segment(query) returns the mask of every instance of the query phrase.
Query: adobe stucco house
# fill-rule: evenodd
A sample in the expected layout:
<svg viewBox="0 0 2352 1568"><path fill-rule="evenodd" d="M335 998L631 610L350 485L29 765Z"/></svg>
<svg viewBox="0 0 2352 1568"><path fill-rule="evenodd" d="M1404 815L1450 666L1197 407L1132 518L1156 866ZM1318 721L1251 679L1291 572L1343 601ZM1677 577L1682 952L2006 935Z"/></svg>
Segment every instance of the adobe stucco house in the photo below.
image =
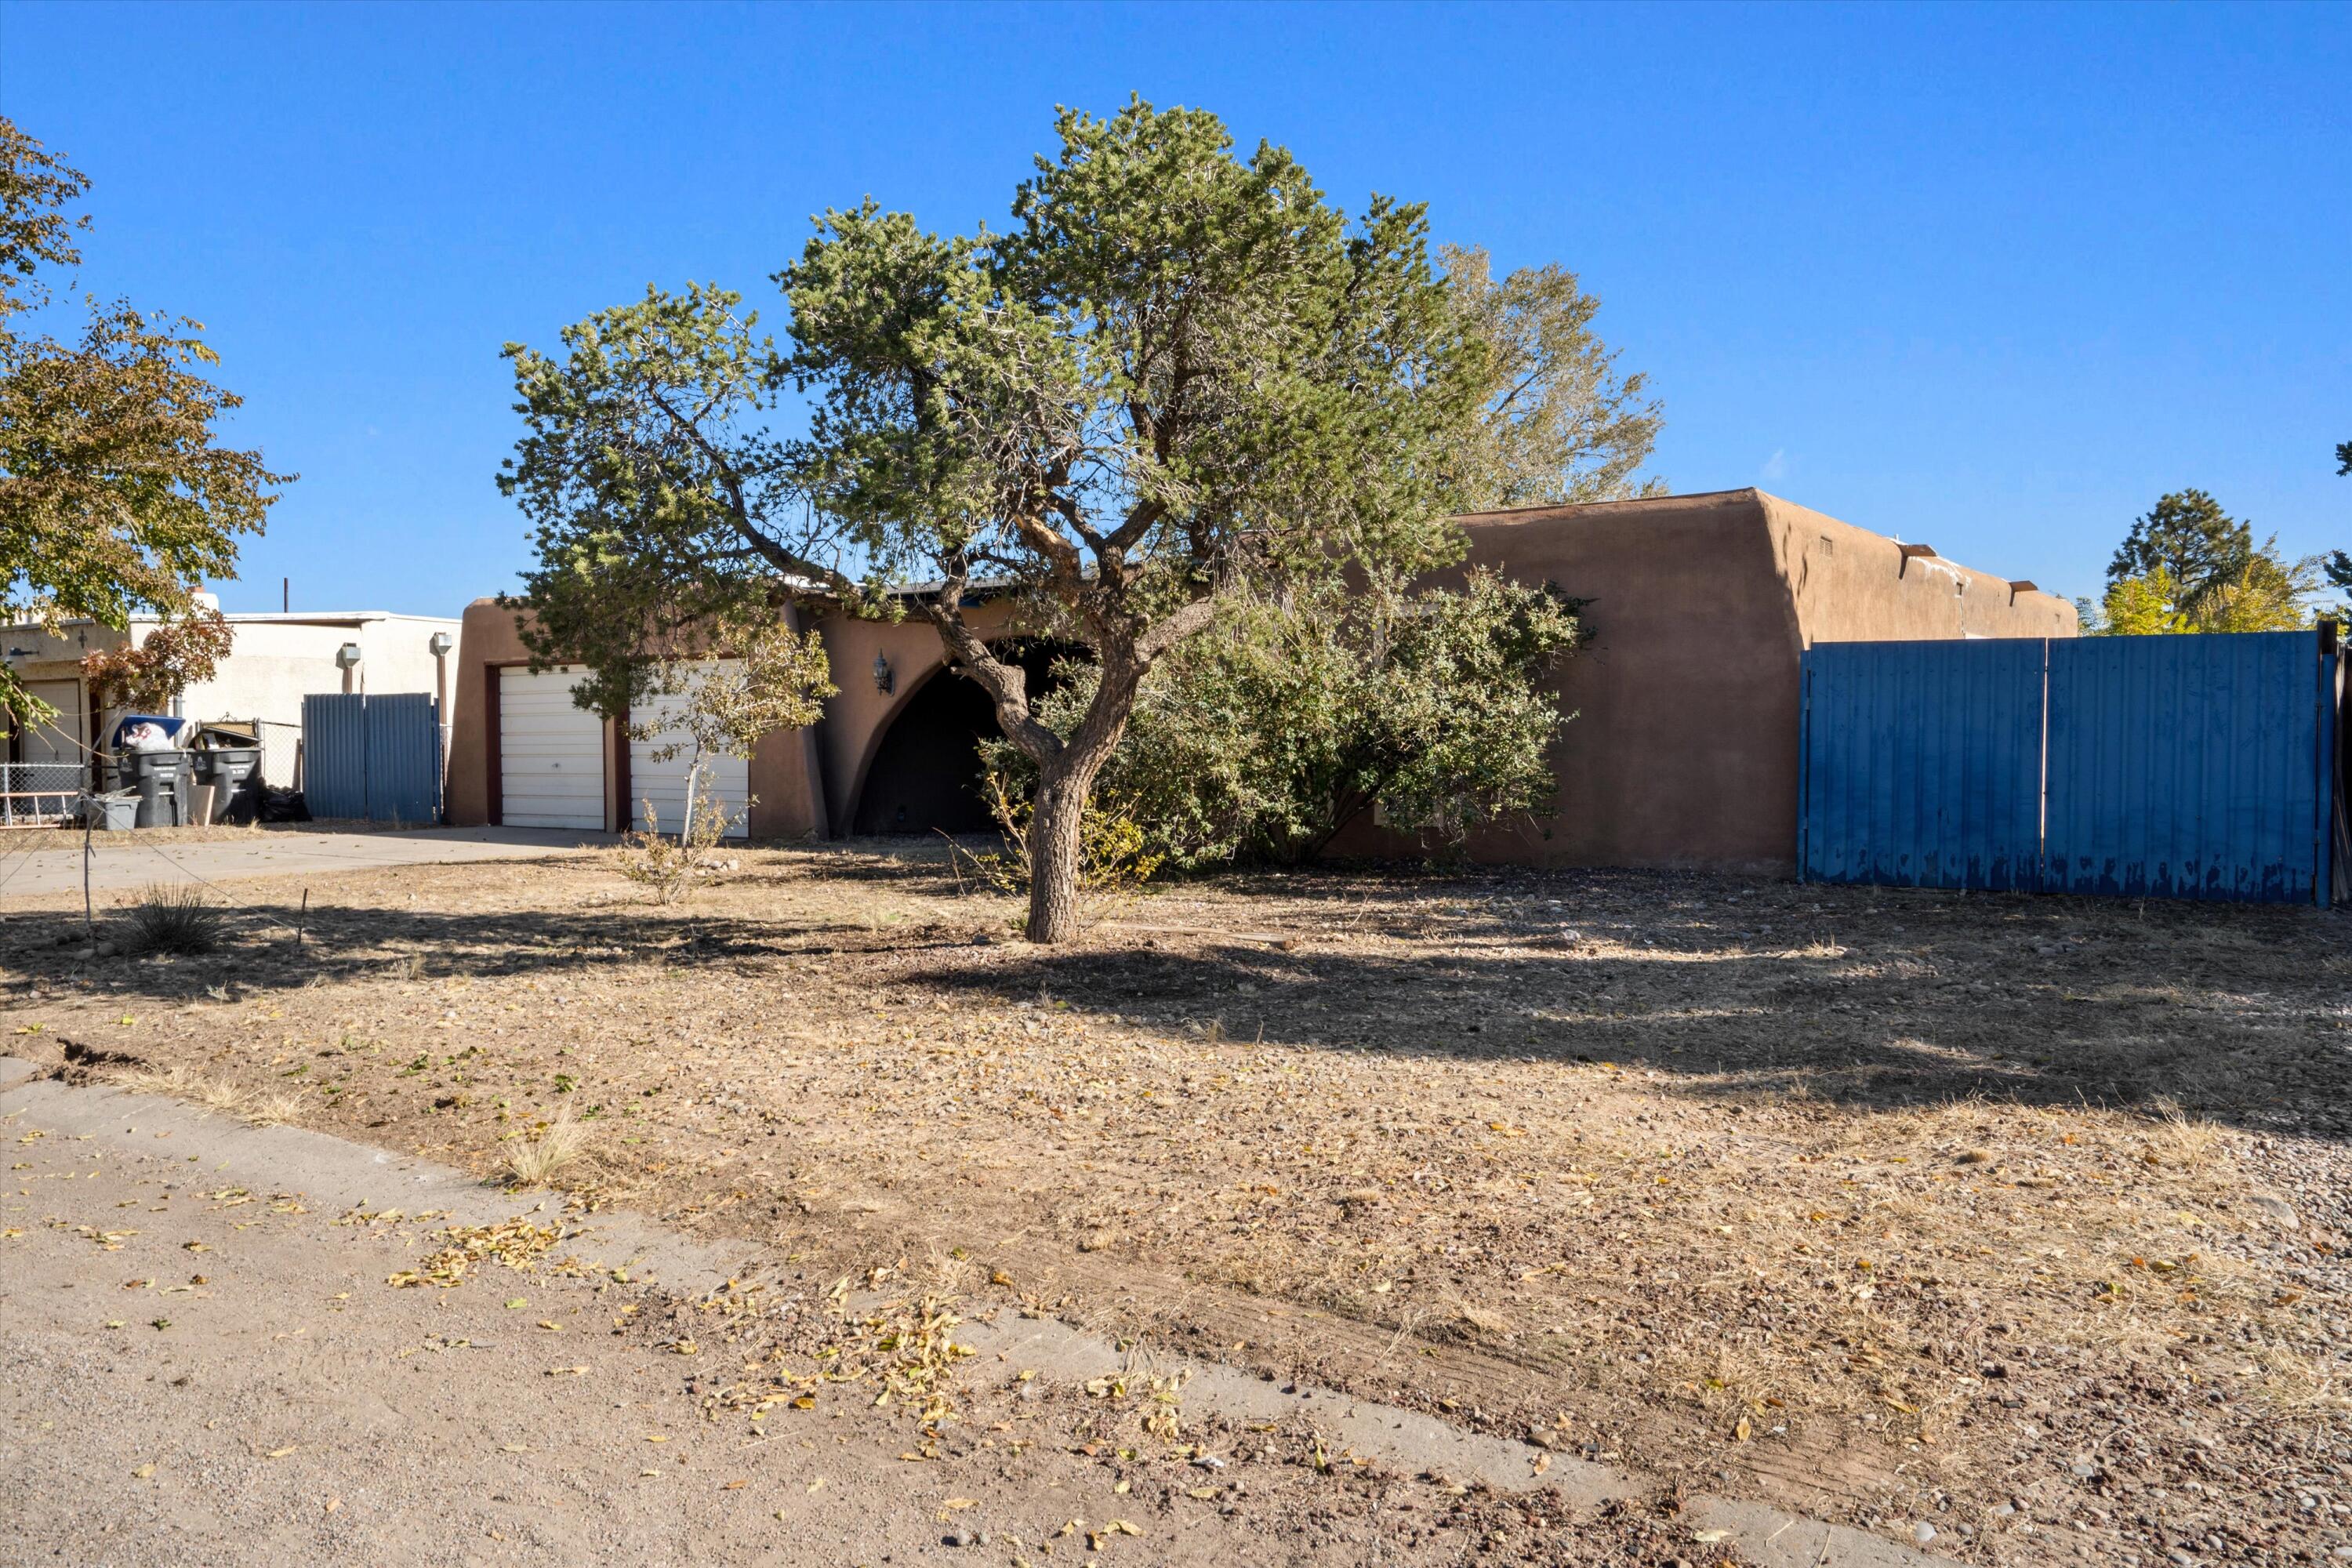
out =
<svg viewBox="0 0 2352 1568"><path fill-rule="evenodd" d="M1470 847L1480 860L1563 866L1693 867L1785 873L1795 859L1800 654L1816 641L2074 636L2076 614L2066 601L1752 489L1465 516L1470 561L1587 599L1593 646L1561 667L1559 698L1577 715L1559 752L1559 796L1553 815L1483 832ZM756 796L747 824L752 837L801 837L984 827L971 789L973 743L994 725L977 685L948 672L938 635L920 621L887 624L832 616L819 623L841 693L812 730L771 736L741 769L721 778L722 794ZM451 821L615 828L635 815L634 801L674 790L677 770L568 702L569 672L531 674L510 613L487 599L466 610L446 795ZM1362 822L1333 847L1338 853L1396 853L1412 846Z"/></svg>

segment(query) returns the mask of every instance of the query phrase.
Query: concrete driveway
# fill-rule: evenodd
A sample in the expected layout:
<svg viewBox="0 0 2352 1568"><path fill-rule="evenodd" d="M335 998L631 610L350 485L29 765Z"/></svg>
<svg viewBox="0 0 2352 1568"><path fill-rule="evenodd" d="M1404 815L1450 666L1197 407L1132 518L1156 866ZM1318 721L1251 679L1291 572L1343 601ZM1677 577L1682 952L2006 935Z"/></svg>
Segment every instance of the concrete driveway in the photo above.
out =
<svg viewBox="0 0 2352 1568"><path fill-rule="evenodd" d="M551 856L615 842L614 836L563 830L499 827L466 827L373 834L264 828L240 837L155 842L156 836L91 836L90 887L95 893L137 889L155 883L194 879L215 882L299 873L310 874L414 864L436 864ZM58 833L56 847L32 847L37 843L0 841L0 908L37 897L79 892L82 886L83 853L80 837Z"/></svg>

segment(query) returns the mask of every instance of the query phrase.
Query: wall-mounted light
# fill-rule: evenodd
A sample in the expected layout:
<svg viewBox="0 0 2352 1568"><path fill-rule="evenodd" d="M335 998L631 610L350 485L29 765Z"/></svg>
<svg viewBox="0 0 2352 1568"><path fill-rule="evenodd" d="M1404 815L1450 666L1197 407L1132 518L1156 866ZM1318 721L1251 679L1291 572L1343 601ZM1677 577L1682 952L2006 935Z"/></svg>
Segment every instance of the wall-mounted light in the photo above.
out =
<svg viewBox="0 0 2352 1568"><path fill-rule="evenodd" d="M877 692L887 695L894 690L894 672L887 656L877 651L873 666L873 676Z"/></svg>

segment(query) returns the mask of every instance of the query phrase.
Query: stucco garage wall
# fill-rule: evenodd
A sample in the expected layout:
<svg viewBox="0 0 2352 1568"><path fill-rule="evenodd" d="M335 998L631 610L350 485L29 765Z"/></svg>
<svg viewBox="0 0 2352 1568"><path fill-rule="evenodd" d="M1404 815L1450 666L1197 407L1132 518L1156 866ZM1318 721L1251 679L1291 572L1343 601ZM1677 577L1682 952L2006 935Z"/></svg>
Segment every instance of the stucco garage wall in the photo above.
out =
<svg viewBox="0 0 2352 1568"><path fill-rule="evenodd" d="M516 615L490 597L472 602L463 613L459 651L463 661L452 663L449 752L444 787L445 812L452 825L478 826L496 820L492 772L498 757L493 733L497 721L496 685L499 668L528 664L529 651L522 642ZM604 737L605 829L615 832L626 826L626 806L619 775L623 748L616 743L617 727L607 723Z"/></svg>
<svg viewBox="0 0 2352 1568"><path fill-rule="evenodd" d="M961 679L944 675L945 653L936 630L922 621L881 622L827 616L818 627L839 692L826 703L824 718L805 731L772 733L757 746L750 762L751 830L755 838L823 837L846 830L866 770L887 725L929 679ZM478 826L490 820L489 685L499 666L528 661L515 614L490 597L470 604L463 616L463 671L453 675L453 730L446 798L452 823ZM620 827L609 805L618 786L616 745L608 742L608 827ZM872 668L877 652L890 660L893 690L878 691ZM983 631L1003 626L1003 613L985 605L973 617Z"/></svg>

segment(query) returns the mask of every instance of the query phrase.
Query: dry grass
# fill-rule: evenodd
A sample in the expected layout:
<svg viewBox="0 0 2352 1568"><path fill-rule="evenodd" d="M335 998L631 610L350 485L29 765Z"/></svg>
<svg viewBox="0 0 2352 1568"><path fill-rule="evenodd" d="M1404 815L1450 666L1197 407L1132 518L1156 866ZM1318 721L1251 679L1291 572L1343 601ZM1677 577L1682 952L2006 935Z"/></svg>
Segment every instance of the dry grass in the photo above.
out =
<svg viewBox="0 0 2352 1568"><path fill-rule="evenodd" d="M534 1131L518 1137L505 1152L499 1173L510 1184L520 1186L551 1185L559 1175L573 1167L589 1150L589 1130L565 1111Z"/></svg>
<svg viewBox="0 0 2352 1568"><path fill-rule="evenodd" d="M1512 1429L1535 1425L1662 1470L1776 1475L1798 1507L1874 1509L1915 1484L1973 1502L2029 1492L2052 1451L2103 1446L2116 1423L2222 1409L2333 1419L2347 1298L2304 1193L2305 1228L2283 1231L2248 1207L2252 1190L2334 1170L2352 1131L2336 1034L2347 965L2321 916L2255 910L2119 910L2058 900L1921 898L1673 878L1308 879L1179 886L1073 947L1046 953L997 939L1015 905L891 855L754 851L688 914L612 896L625 885L600 861L413 869L352 879L313 903L320 961L239 956L237 1001L125 1033L144 1054L309 1076L313 1114L363 1138L544 1184L581 1157L572 1140L593 1128L596 1187L704 1234L743 1237L838 1273L883 1260L972 1301L1051 1312L1254 1366L1297 1368ZM2261 1476L2260 1419L2212 1428L2222 1458ZM427 948L432 973L394 963Z"/></svg>
<svg viewBox="0 0 2352 1568"><path fill-rule="evenodd" d="M2147 1141L2146 1156L2152 1163L2188 1172L2202 1172L2227 1161L2227 1145L2224 1129L2189 1113L2169 1096L2160 1096L2149 1104L2155 1119Z"/></svg>
<svg viewBox="0 0 2352 1568"><path fill-rule="evenodd" d="M272 1089L256 1089L227 1079L206 1075L181 1064L160 1069L144 1068L126 1069L110 1074L109 1080L128 1091L167 1097L259 1127L299 1121L306 1103L299 1093Z"/></svg>

